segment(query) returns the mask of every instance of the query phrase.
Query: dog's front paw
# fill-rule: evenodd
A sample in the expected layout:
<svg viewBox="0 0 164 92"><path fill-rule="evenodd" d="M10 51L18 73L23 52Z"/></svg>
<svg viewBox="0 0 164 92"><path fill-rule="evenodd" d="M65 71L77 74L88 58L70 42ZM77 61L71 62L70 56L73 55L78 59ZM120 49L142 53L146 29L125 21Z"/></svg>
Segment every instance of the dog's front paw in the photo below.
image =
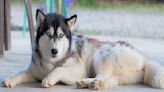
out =
<svg viewBox="0 0 164 92"><path fill-rule="evenodd" d="M42 87L47 88L52 87L54 84L55 86L55 84L52 79L48 78L44 78L42 82Z"/></svg>
<svg viewBox="0 0 164 92"><path fill-rule="evenodd" d="M2 82L4 87L11 88L16 86L16 85L15 81L8 79L6 80L5 80Z"/></svg>
<svg viewBox="0 0 164 92"><path fill-rule="evenodd" d="M103 82L100 80L95 80L89 84L88 87L91 89L95 90L99 90L103 88Z"/></svg>

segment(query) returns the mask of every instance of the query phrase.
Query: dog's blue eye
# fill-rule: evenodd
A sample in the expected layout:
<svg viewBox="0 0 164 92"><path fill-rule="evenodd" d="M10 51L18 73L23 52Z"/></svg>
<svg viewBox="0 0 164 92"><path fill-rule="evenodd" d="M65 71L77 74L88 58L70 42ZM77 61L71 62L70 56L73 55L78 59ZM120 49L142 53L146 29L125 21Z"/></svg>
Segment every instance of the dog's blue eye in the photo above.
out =
<svg viewBox="0 0 164 92"><path fill-rule="evenodd" d="M51 38L51 33L47 32L46 31L47 36Z"/></svg>
<svg viewBox="0 0 164 92"><path fill-rule="evenodd" d="M63 34L61 34L60 33L59 38L61 38L65 35Z"/></svg>

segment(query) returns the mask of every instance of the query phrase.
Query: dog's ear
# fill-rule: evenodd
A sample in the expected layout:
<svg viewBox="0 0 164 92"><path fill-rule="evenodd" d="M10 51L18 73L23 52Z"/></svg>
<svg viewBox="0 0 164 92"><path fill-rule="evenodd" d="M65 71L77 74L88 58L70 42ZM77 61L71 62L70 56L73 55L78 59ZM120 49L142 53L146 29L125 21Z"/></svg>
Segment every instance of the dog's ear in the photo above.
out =
<svg viewBox="0 0 164 92"><path fill-rule="evenodd" d="M77 15L75 15L71 16L71 17L66 19L66 22L70 29L72 31L77 19Z"/></svg>
<svg viewBox="0 0 164 92"><path fill-rule="evenodd" d="M43 21L45 18L45 14L39 9L37 9L36 14L36 18L37 26L41 26L40 25Z"/></svg>

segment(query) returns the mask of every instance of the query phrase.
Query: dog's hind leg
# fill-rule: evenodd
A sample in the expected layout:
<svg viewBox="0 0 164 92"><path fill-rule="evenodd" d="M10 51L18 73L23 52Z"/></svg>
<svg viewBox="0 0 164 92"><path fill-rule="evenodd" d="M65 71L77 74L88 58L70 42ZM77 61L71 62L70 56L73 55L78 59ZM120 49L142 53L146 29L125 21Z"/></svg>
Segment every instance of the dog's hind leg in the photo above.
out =
<svg viewBox="0 0 164 92"><path fill-rule="evenodd" d="M76 86L77 84L77 88L88 88L96 90L104 89L108 88L112 88L118 85L118 84L117 80L116 80L112 78L107 77L109 78L105 78L105 76L99 75L97 77L93 78L85 78L79 81L77 81Z"/></svg>
<svg viewBox="0 0 164 92"><path fill-rule="evenodd" d="M9 88L14 87L18 84L21 84L22 83L35 81L35 80L32 75L29 71L24 71L20 73L19 73L12 77L3 81L3 86L8 87Z"/></svg>
<svg viewBox="0 0 164 92"><path fill-rule="evenodd" d="M87 87L91 89L97 90L109 88L112 88L118 85L118 83L117 79L113 76L112 75L113 71L113 67L111 66L109 65L111 64L104 63L107 61L102 61L95 63L95 67L94 68L96 75L96 77L94 78L86 78L81 80L77 82L77 87L80 88L85 88Z"/></svg>
<svg viewBox="0 0 164 92"><path fill-rule="evenodd" d="M154 62L146 61L145 64L144 72L145 70L144 77L144 83L149 85L155 88L164 88L164 68L158 64Z"/></svg>

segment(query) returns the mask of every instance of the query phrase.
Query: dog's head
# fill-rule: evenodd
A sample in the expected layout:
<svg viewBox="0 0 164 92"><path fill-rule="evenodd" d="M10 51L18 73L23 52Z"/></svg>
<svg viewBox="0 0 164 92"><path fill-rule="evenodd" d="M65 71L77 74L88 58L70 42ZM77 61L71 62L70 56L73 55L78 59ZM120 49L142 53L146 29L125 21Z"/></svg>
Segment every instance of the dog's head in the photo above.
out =
<svg viewBox="0 0 164 92"><path fill-rule="evenodd" d="M51 62L54 62L62 59L66 54L69 50L71 45L71 32L76 21L77 17L77 15L74 15L69 18L64 18L61 14L55 13L50 13L45 15L42 11L38 9L36 12L37 31L36 40L36 44L38 47L43 58Z"/></svg>

